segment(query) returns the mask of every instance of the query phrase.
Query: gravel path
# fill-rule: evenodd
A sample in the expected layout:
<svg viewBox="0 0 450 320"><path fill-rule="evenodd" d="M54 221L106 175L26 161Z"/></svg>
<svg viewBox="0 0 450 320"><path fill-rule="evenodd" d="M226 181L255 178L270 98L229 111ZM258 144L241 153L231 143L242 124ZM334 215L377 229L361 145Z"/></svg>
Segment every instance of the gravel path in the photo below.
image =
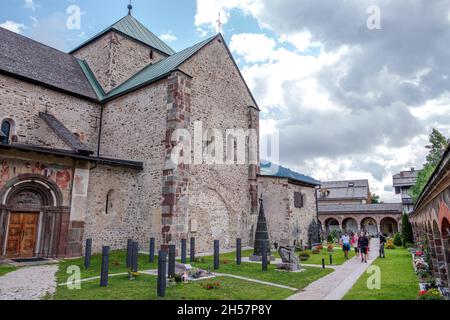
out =
<svg viewBox="0 0 450 320"><path fill-rule="evenodd" d="M0 277L0 300L38 300L43 298L47 294L53 294L55 291L56 283L55 274L58 269L58 265L46 265L48 266L30 267L24 268L7 274L4 276Z"/></svg>

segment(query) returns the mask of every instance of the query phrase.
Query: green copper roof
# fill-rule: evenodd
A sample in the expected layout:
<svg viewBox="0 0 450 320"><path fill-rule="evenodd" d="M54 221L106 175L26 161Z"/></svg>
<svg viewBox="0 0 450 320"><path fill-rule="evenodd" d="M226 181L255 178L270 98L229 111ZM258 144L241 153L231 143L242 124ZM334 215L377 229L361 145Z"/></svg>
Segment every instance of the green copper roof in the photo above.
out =
<svg viewBox="0 0 450 320"><path fill-rule="evenodd" d="M193 46L183 50L170 56L165 59L146 67L128 80L107 94L104 98L108 100L116 96L121 95L142 86L160 79L166 76L177 69L180 65L191 57L219 35L215 35Z"/></svg>
<svg viewBox="0 0 450 320"><path fill-rule="evenodd" d="M72 53L83 47L93 41L107 32L111 30L115 30L162 52L168 55L171 55L175 53L175 51L153 33L149 30L141 23L131 15L128 15L123 18L111 26L107 28L71 51L70 53Z"/></svg>

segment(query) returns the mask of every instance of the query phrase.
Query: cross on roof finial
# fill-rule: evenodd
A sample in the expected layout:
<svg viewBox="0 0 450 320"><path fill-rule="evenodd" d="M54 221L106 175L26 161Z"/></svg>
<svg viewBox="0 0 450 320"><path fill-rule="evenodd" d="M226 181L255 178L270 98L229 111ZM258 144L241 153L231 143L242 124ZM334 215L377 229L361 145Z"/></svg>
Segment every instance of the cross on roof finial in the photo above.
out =
<svg viewBox="0 0 450 320"><path fill-rule="evenodd" d="M217 31L219 33L221 33L221 27L223 24L221 21L221 14L222 13L218 12L218 20L216 20L217 24L218 24Z"/></svg>
<svg viewBox="0 0 450 320"><path fill-rule="evenodd" d="M127 5L128 11L128 15L131 15L131 10L132 12L133 7L131 3L131 0L130 1L128 7Z"/></svg>

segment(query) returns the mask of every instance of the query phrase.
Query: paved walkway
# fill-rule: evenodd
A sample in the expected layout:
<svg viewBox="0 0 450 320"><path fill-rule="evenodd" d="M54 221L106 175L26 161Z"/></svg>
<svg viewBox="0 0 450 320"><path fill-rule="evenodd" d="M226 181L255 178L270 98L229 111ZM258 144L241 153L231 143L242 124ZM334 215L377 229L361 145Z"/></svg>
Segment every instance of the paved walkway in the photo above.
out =
<svg viewBox="0 0 450 320"><path fill-rule="evenodd" d="M359 278L373 262L377 258L379 250L379 242L378 238L371 239L369 257L367 263L361 263L360 257L354 257L343 264L335 267L335 271L330 274L315 281L301 291L288 298L288 300L341 300L347 292L351 289L354 284Z"/></svg>
<svg viewBox="0 0 450 320"><path fill-rule="evenodd" d="M9 273L1 277L0 278L0 300L38 300L44 298L47 294L52 295L55 291L56 283L55 274L58 269L58 265L46 265L48 266L29 267L20 269Z"/></svg>

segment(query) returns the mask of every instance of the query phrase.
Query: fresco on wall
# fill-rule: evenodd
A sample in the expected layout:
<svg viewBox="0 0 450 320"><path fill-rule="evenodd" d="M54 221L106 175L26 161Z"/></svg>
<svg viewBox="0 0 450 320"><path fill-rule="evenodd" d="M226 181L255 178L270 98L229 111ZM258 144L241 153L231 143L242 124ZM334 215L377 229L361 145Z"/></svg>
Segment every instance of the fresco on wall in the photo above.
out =
<svg viewBox="0 0 450 320"><path fill-rule="evenodd" d="M46 177L56 183L62 192L66 191L70 191L73 173L71 169L56 165L50 164L45 164L39 161L30 161L14 159L4 158L0 158L1 165L0 170L0 189L4 187L8 181L21 174L38 174Z"/></svg>

